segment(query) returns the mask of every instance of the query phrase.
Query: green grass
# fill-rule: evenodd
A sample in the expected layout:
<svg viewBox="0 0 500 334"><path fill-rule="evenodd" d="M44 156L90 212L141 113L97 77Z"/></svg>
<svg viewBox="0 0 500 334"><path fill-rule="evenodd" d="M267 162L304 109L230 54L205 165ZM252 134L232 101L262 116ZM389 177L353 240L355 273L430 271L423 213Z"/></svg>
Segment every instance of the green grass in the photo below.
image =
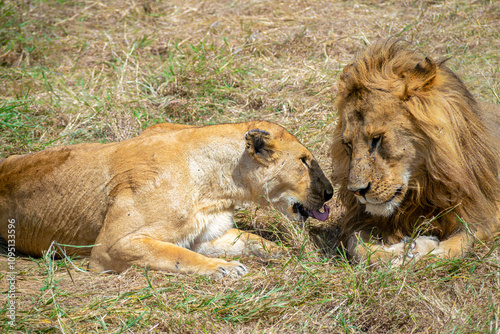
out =
<svg viewBox="0 0 500 334"><path fill-rule="evenodd" d="M74 332L76 326L80 331L117 332L132 329L135 333L153 329L159 332L191 331L195 332L257 329L265 331L309 331L313 328L324 332L406 332L412 329L418 331L436 329L440 332L487 332L498 320L498 260L469 258L431 264L417 264L412 268L400 269L387 267L374 270L362 264L354 265L340 259L318 260L293 256L285 261L264 266L253 263L253 272L241 280L217 282L202 276L176 276L134 268L121 275L94 276L83 271L68 273L73 267L47 256L39 262L40 269L32 271L32 284L39 287L38 295L33 295L30 306L17 313L22 320L17 329ZM42 281L34 282L35 277L43 277Z"/></svg>
<svg viewBox="0 0 500 334"><path fill-rule="evenodd" d="M336 119L334 104L338 76L357 50L381 37L396 35L409 41L424 54L436 58L450 57L448 64L479 99L500 103L500 4L494 1L318 1L299 2L255 1L114 1L97 2L42 0L0 1L0 158L55 146L86 142L107 142L127 139L158 122L188 123L197 125L263 119L281 123L309 147L327 173L332 169L328 149ZM40 259L16 258L16 326L10 329L7 317L7 257L0 256L0 332L69 333L140 333L144 332L191 333L498 333L500 326L500 252L495 242L478 246L463 259L413 264L403 268L375 267L347 262L337 249L340 209L334 199L330 204L335 214L325 223L310 220L302 226L293 225L276 212L253 206L237 214L238 227L255 231L282 245L284 256L278 260L265 263L253 258L238 259L250 268L250 274L236 281L217 281L201 276L179 276L133 268L119 275L96 275L86 272L87 260L74 258L54 259L50 253Z"/></svg>

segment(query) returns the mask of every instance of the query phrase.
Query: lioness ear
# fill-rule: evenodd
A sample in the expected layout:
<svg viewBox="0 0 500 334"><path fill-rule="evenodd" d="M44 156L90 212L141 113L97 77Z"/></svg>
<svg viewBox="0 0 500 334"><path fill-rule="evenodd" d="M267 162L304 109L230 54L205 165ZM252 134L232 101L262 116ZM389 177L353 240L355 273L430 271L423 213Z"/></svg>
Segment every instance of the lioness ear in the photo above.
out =
<svg viewBox="0 0 500 334"><path fill-rule="evenodd" d="M435 82L437 71L437 66L435 62L430 58L426 57L423 61L417 64L414 68L403 75L406 81L404 90L402 96L402 100L406 100L415 95L421 92L427 91L432 88Z"/></svg>
<svg viewBox="0 0 500 334"><path fill-rule="evenodd" d="M266 165L276 158L278 154L277 146L276 141L272 139L270 134L266 131L258 129L254 129L249 131L245 134L246 148L249 153L254 159L263 164Z"/></svg>

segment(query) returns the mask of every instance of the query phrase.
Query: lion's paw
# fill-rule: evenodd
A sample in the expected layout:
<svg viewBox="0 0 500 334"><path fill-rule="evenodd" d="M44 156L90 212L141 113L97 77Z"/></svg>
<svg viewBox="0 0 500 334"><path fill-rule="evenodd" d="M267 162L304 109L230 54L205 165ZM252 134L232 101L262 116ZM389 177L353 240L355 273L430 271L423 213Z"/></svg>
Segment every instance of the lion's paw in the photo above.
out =
<svg viewBox="0 0 500 334"><path fill-rule="evenodd" d="M401 266L402 264L411 260L418 260L424 256L430 254L438 248L439 244L439 239L433 236L420 236L415 239L412 239L406 236L401 243L395 244L402 248L406 245L404 252L396 258L391 261L392 264L396 266Z"/></svg>
<svg viewBox="0 0 500 334"><path fill-rule="evenodd" d="M439 247L439 239L433 236L420 236L413 240L412 239L408 249L413 253L413 254L422 256L430 253ZM406 238L404 239L409 241L411 241Z"/></svg>

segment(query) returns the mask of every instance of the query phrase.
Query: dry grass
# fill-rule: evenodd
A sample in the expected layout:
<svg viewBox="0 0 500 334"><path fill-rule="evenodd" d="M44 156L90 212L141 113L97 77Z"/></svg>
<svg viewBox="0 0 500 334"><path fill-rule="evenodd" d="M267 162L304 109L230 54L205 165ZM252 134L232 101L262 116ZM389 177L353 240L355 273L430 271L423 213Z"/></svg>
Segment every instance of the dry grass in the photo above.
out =
<svg viewBox="0 0 500 334"><path fill-rule="evenodd" d="M355 51L378 38L396 35L409 41L424 54L438 58L451 57L448 63L464 80L478 98L500 102L500 4L495 1L213 1L89 1L23 0L0 2L0 158L12 154L25 153L64 143L119 141L137 134L146 126L165 121L199 124L267 119L284 125L312 150L326 171L332 169L327 152L336 115L333 106L338 74L352 58ZM325 224L311 221L305 226L295 226L273 211L251 208L238 214L237 225L257 232L282 243L286 254L280 261L263 263L251 258L242 260L252 272L238 281L216 281L200 276L176 276L133 268L120 275L96 276L75 268L85 268L85 259L16 259L16 283L17 303L16 326L10 329L6 318L0 316L0 331L27 332L157 332L190 333L207 332L424 333L499 333L500 324L500 251L493 244L478 247L463 260L445 261L400 269L348 264L336 250L336 230L342 209L332 202L336 214ZM0 314L7 312L7 257L0 257Z"/></svg>

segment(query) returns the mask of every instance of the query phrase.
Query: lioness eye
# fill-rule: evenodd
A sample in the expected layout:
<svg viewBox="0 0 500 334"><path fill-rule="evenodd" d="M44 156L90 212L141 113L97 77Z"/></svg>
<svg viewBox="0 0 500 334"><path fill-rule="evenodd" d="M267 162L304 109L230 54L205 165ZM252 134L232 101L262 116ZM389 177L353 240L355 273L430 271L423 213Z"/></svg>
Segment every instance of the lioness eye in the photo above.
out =
<svg viewBox="0 0 500 334"><path fill-rule="evenodd" d="M373 151L378 147L376 146L380 143L381 139L381 136L379 135L375 135L377 136L372 137L371 142L371 151Z"/></svg>
<svg viewBox="0 0 500 334"><path fill-rule="evenodd" d="M308 167L310 166L308 165L306 157L301 157L300 159L304 165L306 165Z"/></svg>

